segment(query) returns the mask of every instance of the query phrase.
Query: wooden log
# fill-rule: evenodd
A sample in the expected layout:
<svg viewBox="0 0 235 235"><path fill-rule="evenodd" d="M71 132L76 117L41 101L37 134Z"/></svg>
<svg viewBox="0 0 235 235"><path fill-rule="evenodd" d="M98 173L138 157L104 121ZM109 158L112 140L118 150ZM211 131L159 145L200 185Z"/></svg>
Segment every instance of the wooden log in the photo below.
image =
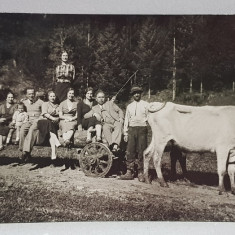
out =
<svg viewBox="0 0 235 235"><path fill-rule="evenodd" d="M69 149L62 147L58 147L56 153L57 151L57 157L63 159L78 159L79 157L79 156L78 152L79 148L73 148ZM18 146L12 145L8 145L4 150L0 151L0 157L19 158L23 152L19 151ZM51 158L51 148L48 146L34 146L34 147L31 154L32 156L33 157Z"/></svg>

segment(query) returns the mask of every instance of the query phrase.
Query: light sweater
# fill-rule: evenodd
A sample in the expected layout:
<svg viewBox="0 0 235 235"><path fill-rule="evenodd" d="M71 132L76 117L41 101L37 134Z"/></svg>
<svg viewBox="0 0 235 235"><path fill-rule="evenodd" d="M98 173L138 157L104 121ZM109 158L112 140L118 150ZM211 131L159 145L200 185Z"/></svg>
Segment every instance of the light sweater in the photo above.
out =
<svg viewBox="0 0 235 235"><path fill-rule="evenodd" d="M127 106L125 118L124 125L124 135L128 135L128 127L143 126L147 126L147 119L149 103L145 101L141 100L139 102L135 101L134 101Z"/></svg>

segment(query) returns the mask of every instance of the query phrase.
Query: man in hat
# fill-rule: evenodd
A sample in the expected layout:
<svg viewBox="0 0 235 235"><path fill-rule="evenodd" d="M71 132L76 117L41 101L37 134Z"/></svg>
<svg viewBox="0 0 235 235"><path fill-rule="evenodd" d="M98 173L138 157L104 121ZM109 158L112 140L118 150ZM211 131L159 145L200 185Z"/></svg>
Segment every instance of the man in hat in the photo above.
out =
<svg viewBox="0 0 235 235"><path fill-rule="evenodd" d="M141 100L142 88L136 85L131 88L131 94L133 97L134 101L127 106L124 124L124 141L129 143L127 145L126 160L127 170L126 174L121 176L120 179L125 180L133 180L134 178L135 163L137 162L138 178L140 182L144 182L143 167L143 152L147 147L147 119L148 109L149 103L145 101Z"/></svg>

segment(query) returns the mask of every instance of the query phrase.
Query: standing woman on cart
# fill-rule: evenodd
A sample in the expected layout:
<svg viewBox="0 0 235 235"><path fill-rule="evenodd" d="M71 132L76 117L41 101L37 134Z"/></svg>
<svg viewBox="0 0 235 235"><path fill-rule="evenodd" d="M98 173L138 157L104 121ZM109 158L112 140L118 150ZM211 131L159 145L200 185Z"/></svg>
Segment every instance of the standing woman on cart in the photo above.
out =
<svg viewBox="0 0 235 235"><path fill-rule="evenodd" d="M68 62L68 54L65 50L64 52L63 50L61 58L62 62L61 65L57 66L56 69L56 84L55 91L56 95L58 98L60 103L66 99L67 97L67 92L68 88L72 87L73 82L75 78L75 69L73 65L69 63Z"/></svg>

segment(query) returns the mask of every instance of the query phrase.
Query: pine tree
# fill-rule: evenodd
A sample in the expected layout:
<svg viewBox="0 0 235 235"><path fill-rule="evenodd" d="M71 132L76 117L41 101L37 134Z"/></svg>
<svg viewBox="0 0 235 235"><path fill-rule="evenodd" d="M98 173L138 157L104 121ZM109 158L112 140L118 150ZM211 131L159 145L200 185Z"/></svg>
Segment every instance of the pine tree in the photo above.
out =
<svg viewBox="0 0 235 235"><path fill-rule="evenodd" d="M127 75L127 65L128 61L127 54L127 45L126 34L124 33L125 29L123 29L118 32L115 27L114 23L109 23L108 26L103 29L97 36L94 54L95 56L95 61L93 65L93 70L91 83L94 87L102 89L106 91L111 95L112 95L120 89L125 82L127 78L126 73Z"/></svg>
<svg viewBox="0 0 235 235"><path fill-rule="evenodd" d="M164 80L162 79L165 72L164 68L166 61L166 54L169 49L169 45L167 42L169 35L167 28L167 23L162 17L156 18L158 17L149 16L143 20L142 24L139 31L139 37L137 43L137 47L135 53L135 57L136 55L135 61L140 71L137 83L147 84L147 79L150 79L151 89L155 89L157 86L157 89L164 87Z"/></svg>

